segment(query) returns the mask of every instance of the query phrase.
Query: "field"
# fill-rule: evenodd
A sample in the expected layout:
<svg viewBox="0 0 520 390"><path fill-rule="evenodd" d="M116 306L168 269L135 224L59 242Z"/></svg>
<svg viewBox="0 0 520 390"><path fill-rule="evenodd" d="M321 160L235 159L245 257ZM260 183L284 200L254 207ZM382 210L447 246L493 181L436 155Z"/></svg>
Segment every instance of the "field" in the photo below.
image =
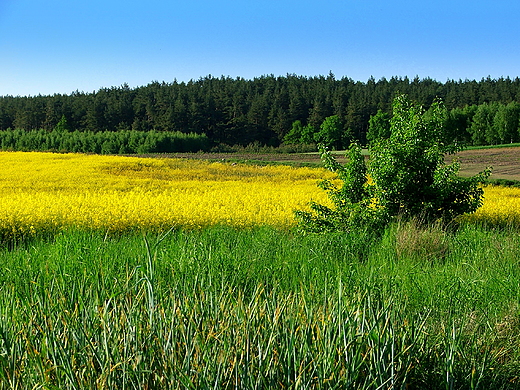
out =
<svg viewBox="0 0 520 390"><path fill-rule="evenodd" d="M327 174L324 170L189 160L25 153L2 153L0 225L3 239L0 272L0 389L106 389L141 388L145 389L274 388L309 389L518 389L520 385L520 267L520 238L516 216L518 189L487 188L487 203L479 214L462 220L459 229L446 232L437 226L421 227L411 223L394 223L380 237L371 233L303 235L293 230L292 210L306 207L308 200L327 201L315 183Z"/></svg>
<svg viewBox="0 0 520 390"><path fill-rule="evenodd" d="M446 160L449 164L455 157L461 164L461 174L468 176L473 175L483 170L487 167L493 166L493 178L498 179L515 180L520 181L520 146L508 147L503 145L498 148L493 148L469 149L459 152L452 156L447 156ZM278 163L292 165L299 165L320 166L320 158L318 153L293 153L289 154L275 153L250 153L242 152L240 153L222 153L218 154L212 153L180 153L171 155L175 157L195 159L238 161L249 161L265 163ZM344 163L343 153L337 152L337 160Z"/></svg>
<svg viewBox="0 0 520 390"><path fill-rule="evenodd" d="M502 147L500 148L472 149L459 152L456 156L459 160L462 168L460 172L464 175L474 175L489 166L493 166L493 174L492 178L497 179L513 180L520 181L520 147Z"/></svg>
<svg viewBox="0 0 520 390"><path fill-rule="evenodd" d="M333 177L325 171L307 168L294 168L283 166L259 166L173 159L131 158L126 157L71 154L5 152L0 154L3 168L0 174L0 232L4 238L32 235L47 231L51 232L72 227L103 231L110 233L142 229L154 231L167 230L171 227L198 228L222 224L238 227L268 225L282 228L294 225L293 213L295 209L306 208L309 200L326 201L325 196L315 185L321 177Z"/></svg>

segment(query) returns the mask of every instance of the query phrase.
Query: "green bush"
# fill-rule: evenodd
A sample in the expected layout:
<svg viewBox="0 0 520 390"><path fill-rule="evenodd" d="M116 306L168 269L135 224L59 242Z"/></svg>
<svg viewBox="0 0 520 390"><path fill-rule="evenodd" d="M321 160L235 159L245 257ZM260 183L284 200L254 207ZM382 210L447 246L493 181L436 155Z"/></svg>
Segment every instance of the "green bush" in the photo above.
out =
<svg viewBox="0 0 520 390"><path fill-rule="evenodd" d="M445 155L461 149L445 142L443 127L445 120L446 110L440 102L435 102L427 115L421 107L411 102L403 95L396 98L393 105L393 113L389 138L377 140L371 148L369 165L365 163L360 147L354 144L349 150L347 163L342 167L325 147L321 147L322 157L326 168L337 173L343 186L339 187L328 181L321 182L321 187L328 192L334 208L315 203L311 204L312 212L297 211L296 215L302 228L309 231L342 230L382 227L397 216L406 220L414 218L426 223L440 220L445 225L459 215L476 211L482 204L483 191L479 185L491 174L489 169L473 177L465 178L458 176L459 164L455 161L448 166L444 162Z"/></svg>

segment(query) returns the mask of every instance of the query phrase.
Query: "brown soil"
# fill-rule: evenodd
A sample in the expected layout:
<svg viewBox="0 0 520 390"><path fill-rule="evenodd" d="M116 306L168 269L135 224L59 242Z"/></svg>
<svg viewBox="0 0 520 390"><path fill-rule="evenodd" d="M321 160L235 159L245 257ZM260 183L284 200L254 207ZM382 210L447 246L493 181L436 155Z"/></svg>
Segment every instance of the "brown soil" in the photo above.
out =
<svg viewBox="0 0 520 390"><path fill-rule="evenodd" d="M489 179L497 179L520 180L520 147L505 147L503 148L480 149L472 150L467 150L460 152L455 155L461 166L461 175L468 176L476 174L488 167L492 167L492 175ZM450 163L454 156L447 156L446 161Z"/></svg>
<svg viewBox="0 0 520 390"><path fill-rule="evenodd" d="M460 173L464 176L469 176L474 175L488 167L493 167L491 179L497 179L520 180L520 147L506 147L499 148L467 150L446 157L446 162L449 163L455 158L460 162L461 168ZM215 161L232 161L255 162L257 161L283 163L295 165L321 165L320 158L317 153L290 154L274 153L268 154L246 153L179 153L170 155L170 157L204 159ZM338 161L343 163L345 160L343 152L336 155Z"/></svg>
<svg viewBox="0 0 520 390"><path fill-rule="evenodd" d="M318 153L265 153L183 153L176 153L174 154L168 155L168 157L179 158L204 159L214 161L250 162L254 162L277 163L295 165L314 165L319 166L321 163L320 157ZM344 154L338 154L337 157L338 161L343 162L345 161ZM165 157L164 155L160 155L160 157Z"/></svg>

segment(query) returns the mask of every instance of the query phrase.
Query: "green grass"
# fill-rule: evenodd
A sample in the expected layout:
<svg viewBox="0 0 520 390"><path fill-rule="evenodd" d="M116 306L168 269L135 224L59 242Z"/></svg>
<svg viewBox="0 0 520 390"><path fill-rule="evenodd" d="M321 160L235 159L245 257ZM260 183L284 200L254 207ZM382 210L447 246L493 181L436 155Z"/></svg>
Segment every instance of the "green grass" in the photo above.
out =
<svg viewBox="0 0 520 390"><path fill-rule="evenodd" d="M502 179L487 179L484 184L506 187L514 187L519 188L520 186L520 180Z"/></svg>
<svg viewBox="0 0 520 390"><path fill-rule="evenodd" d="M110 238L98 233L66 232L51 239L38 239L1 252L0 281L0 389L106 389L160 388L199 389L219 388L363 389L515 389L520 387L520 335L520 236L515 231L498 231L469 226L448 234L435 227L423 230L412 224L392 225L381 238L368 234L299 235L268 228L239 231L222 227L190 232L175 231L164 237L133 235Z"/></svg>
<svg viewBox="0 0 520 390"><path fill-rule="evenodd" d="M473 146L469 146L466 148L470 150L481 149L492 149L503 148L516 147L520 147L520 143L510 143L508 144L488 145L481 145Z"/></svg>

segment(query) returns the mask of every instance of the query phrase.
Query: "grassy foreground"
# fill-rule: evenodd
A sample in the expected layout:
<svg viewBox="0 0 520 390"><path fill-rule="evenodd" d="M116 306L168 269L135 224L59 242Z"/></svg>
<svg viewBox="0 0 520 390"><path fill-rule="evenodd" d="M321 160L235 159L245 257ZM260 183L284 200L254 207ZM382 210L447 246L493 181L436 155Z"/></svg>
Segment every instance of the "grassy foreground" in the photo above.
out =
<svg viewBox="0 0 520 390"><path fill-rule="evenodd" d="M354 236L334 234L301 236L270 228L246 230L218 227L189 232L175 230L165 237L132 235L110 238L97 233L63 232L52 239L37 239L1 253L0 284L0 389L158 389L260 388L323 389L519 389L520 362L520 236L515 231L497 231L468 226L448 235L435 227L420 229L412 224L392 225L381 239L367 234Z"/></svg>

